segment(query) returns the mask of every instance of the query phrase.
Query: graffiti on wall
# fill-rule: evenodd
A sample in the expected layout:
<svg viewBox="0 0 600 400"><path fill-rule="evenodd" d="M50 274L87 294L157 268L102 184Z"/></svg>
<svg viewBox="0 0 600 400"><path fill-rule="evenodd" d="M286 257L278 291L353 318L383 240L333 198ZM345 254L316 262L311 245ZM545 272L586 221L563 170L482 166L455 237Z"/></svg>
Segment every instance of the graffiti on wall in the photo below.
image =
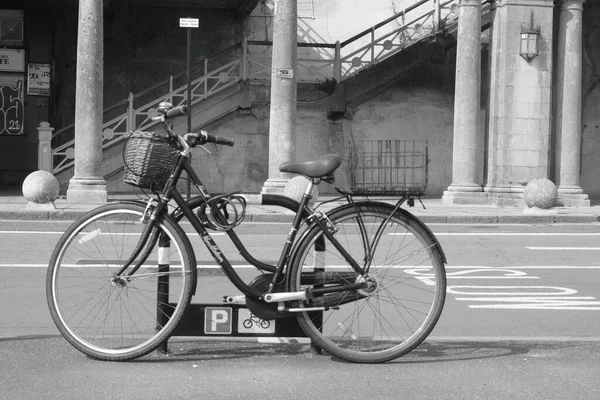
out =
<svg viewBox="0 0 600 400"><path fill-rule="evenodd" d="M0 135L22 135L24 132L23 128L24 122L24 88L23 79L7 81L0 80Z"/></svg>

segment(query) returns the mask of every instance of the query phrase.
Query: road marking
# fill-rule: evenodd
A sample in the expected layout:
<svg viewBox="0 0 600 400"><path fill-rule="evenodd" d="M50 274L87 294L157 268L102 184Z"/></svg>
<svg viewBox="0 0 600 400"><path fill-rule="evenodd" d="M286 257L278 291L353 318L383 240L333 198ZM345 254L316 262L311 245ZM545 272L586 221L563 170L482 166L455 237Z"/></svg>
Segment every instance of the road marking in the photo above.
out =
<svg viewBox="0 0 600 400"><path fill-rule="evenodd" d="M548 250L553 251L551 250L570 251L596 251L600 250L600 247L527 247L527 246L524 248L531 250Z"/></svg>
<svg viewBox="0 0 600 400"><path fill-rule="evenodd" d="M511 270L532 269L577 269L596 270L600 269L600 266L566 266L512 266L504 267L482 266L446 266L445 270L458 269L483 269L491 271ZM16 263L14 264L6 263L4 264L0 264L0 268L15 267L47 267L47 264L32 264ZM213 268L220 268L217 264L208 264L204 261L197 261L198 268L210 269ZM394 268L403 268L409 270L431 270L431 267L415 266L397 266ZM248 264L236 264L230 260L235 268L256 268L252 265ZM340 265L341 266L329 266L330 269L343 269L348 267ZM452 276L448 273L448 277ZM503 278L507 278L505 275ZM477 277L482 279L482 277Z"/></svg>
<svg viewBox="0 0 600 400"><path fill-rule="evenodd" d="M42 231L0 231L0 234L38 234L57 235L61 235L65 232Z"/></svg>
<svg viewBox="0 0 600 400"><path fill-rule="evenodd" d="M510 270L533 269L593 269L600 269L600 266L571 266L559 265L557 266L504 266L500 267L488 266L446 266L446 270L453 269L479 269L500 270L504 270L508 269Z"/></svg>
<svg viewBox="0 0 600 400"><path fill-rule="evenodd" d="M473 232L436 232L434 236L600 236L600 232L580 233L546 233L542 232L538 233L516 232L479 232L481 233ZM62 235L65 231L28 231L24 230L22 231L8 230L6 231L0 231L0 234L41 234ZM220 232L211 232L210 235L223 235L226 233ZM389 233L389 235L406 235L406 233ZM197 232L191 232L187 235L197 235ZM281 235L285 235L285 233L281 233ZM268 232L264 233L268 235Z"/></svg>
<svg viewBox="0 0 600 400"><path fill-rule="evenodd" d="M0 231L0 234L25 234L29 235L31 234L52 235L61 235L65 232L45 231ZM112 235L116 236L141 235L141 233L101 233L101 235ZM223 232L208 232L212 236L222 236L226 234ZM190 232L185 234L188 236L198 236L198 233L194 232Z"/></svg>
<svg viewBox="0 0 600 400"><path fill-rule="evenodd" d="M38 264L17 263L13 264L0 264L0 268L47 268L49 264ZM106 266L103 264L63 264L63 267L73 268L74 267L99 268L103 268ZM212 269L218 269L221 267L215 264L211 265L204 265L203 266L201 262L197 262L197 270ZM256 268L252 265L246 264L241 264L239 265L233 264L233 269L245 269ZM144 267L155 267L155 265L146 266ZM178 263L177 266L181 266Z"/></svg>
<svg viewBox="0 0 600 400"><path fill-rule="evenodd" d="M600 236L600 232L580 233L582 232L567 233L556 233L541 232L537 233L533 232L434 232L434 236ZM407 233L389 233L389 235L404 235Z"/></svg>

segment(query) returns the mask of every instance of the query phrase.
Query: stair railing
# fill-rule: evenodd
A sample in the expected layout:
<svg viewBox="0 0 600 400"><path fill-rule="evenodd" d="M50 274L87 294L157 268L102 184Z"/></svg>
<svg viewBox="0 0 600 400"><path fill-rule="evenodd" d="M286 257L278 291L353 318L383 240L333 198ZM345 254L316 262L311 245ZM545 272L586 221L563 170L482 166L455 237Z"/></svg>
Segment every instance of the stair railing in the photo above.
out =
<svg viewBox="0 0 600 400"><path fill-rule="evenodd" d="M171 77L135 95L130 93L127 99L123 100L104 110L104 117L105 121L102 127L102 145L103 149L111 146L123 140L135 129L145 130L150 128L157 123L151 121L151 117L157 115L158 104L163 101L168 101L176 105L186 104L187 100L187 84L182 84L173 90L178 81L185 81L183 73ZM192 81L192 104L195 104L224 90L242 80L245 73L245 67L242 61L247 46L244 42L231 47L217 56L210 59L206 59L202 65L201 76ZM54 162L53 173L56 174L72 166L74 162L74 151L75 141L73 139L54 148L52 153ZM74 123L57 131L53 136L56 140L62 135L70 133L70 137L74 137ZM221 64L212 68L208 66L212 63ZM224 58L226 62L216 62ZM168 90L163 89L168 85Z"/></svg>

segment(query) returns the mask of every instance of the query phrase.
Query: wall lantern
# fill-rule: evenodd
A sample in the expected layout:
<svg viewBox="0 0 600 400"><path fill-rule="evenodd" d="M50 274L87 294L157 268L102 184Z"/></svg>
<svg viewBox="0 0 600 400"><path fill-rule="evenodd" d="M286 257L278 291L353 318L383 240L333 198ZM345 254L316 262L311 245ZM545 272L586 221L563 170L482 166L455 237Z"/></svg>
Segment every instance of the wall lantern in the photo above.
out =
<svg viewBox="0 0 600 400"><path fill-rule="evenodd" d="M540 27L538 24L537 28L534 23L534 16L532 10L531 17L529 26L521 26L520 46L520 50L519 55L523 58L528 62L535 58L539 53L539 47Z"/></svg>

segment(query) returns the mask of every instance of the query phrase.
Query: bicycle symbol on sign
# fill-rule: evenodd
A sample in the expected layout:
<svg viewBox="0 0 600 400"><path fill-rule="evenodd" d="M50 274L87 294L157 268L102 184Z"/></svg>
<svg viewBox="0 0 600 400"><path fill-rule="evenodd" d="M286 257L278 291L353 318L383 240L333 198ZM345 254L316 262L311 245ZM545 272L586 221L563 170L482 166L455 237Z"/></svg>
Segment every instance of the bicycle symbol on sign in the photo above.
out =
<svg viewBox="0 0 600 400"><path fill-rule="evenodd" d="M243 323L244 328L248 329L252 328L253 325L260 326L260 328L267 330L270 326L270 321L258 318L253 314L251 312L249 318L244 320Z"/></svg>

